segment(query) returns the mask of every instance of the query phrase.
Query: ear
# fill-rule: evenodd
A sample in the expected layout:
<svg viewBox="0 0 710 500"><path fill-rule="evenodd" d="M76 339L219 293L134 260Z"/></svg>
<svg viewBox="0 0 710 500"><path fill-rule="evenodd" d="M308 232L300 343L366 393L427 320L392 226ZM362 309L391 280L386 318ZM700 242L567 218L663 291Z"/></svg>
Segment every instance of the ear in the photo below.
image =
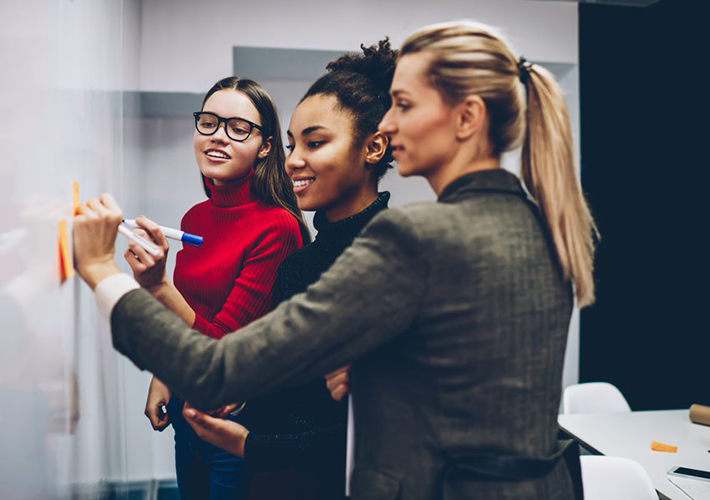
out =
<svg viewBox="0 0 710 500"><path fill-rule="evenodd" d="M257 158L262 159L266 158L272 149L273 139L274 138L270 137L264 141L260 147L259 152L258 150Z"/></svg>
<svg viewBox="0 0 710 500"><path fill-rule="evenodd" d="M482 129L487 118L487 108L485 103L481 97L477 95L468 95L457 107L458 109L456 126L457 136L460 140L465 140L477 133Z"/></svg>
<svg viewBox="0 0 710 500"><path fill-rule="evenodd" d="M367 143L365 162L372 165L379 163L385 155L389 142L389 137L378 131L371 137Z"/></svg>

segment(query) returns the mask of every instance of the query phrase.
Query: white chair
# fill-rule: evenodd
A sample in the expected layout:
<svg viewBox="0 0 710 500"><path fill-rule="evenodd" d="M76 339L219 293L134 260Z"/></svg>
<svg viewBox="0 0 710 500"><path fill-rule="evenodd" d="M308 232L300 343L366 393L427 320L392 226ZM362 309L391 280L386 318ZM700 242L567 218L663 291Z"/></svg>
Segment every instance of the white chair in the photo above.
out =
<svg viewBox="0 0 710 500"><path fill-rule="evenodd" d="M658 500L659 497L647 472L635 461L625 458L601 456L580 456L584 495L585 500Z"/></svg>
<svg viewBox="0 0 710 500"><path fill-rule="evenodd" d="M593 413L617 413L630 412L631 408L622 393L614 385L604 382L593 382L573 385L569 386L564 390L563 397L563 414Z"/></svg>

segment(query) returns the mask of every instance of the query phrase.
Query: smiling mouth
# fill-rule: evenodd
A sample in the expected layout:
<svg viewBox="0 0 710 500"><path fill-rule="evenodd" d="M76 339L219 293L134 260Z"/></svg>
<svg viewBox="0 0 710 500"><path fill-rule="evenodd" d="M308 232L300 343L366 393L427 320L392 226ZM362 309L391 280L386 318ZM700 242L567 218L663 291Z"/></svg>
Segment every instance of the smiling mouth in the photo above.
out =
<svg viewBox="0 0 710 500"><path fill-rule="evenodd" d="M309 178L305 179L302 179L294 180L294 187L303 187L308 185L314 182L315 178Z"/></svg>
<svg viewBox="0 0 710 500"><path fill-rule="evenodd" d="M306 178L296 179L293 180L294 192L296 195L304 190L315 181L315 177Z"/></svg>
<svg viewBox="0 0 710 500"><path fill-rule="evenodd" d="M215 150L208 150L204 152L204 153L207 157L217 159L231 159L231 156L221 151Z"/></svg>

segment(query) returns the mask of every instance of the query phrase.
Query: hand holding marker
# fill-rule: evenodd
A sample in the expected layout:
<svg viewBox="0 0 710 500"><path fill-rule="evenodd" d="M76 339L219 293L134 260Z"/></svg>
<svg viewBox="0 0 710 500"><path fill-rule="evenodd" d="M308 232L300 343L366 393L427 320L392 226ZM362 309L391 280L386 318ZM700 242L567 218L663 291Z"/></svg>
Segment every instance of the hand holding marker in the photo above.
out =
<svg viewBox="0 0 710 500"><path fill-rule="evenodd" d="M118 228L119 232L131 240L142 246L148 252L155 257L160 254L160 250L155 244L136 234L130 228L136 228L140 227L134 219L124 219L122 224ZM199 236L194 235L175 229L159 226L160 229L167 238L177 240L196 247L200 247L203 242L203 238Z"/></svg>

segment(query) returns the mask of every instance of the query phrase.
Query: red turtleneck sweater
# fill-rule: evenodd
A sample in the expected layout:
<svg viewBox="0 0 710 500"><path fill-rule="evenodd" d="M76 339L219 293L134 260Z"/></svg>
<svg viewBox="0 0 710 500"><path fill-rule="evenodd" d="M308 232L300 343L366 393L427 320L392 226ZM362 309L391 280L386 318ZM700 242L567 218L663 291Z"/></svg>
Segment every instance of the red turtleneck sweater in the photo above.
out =
<svg viewBox="0 0 710 500"><path fill-rule="evenodd" d="M237 330L274 308L272 289L279 266L286 257L303 245L298 221L285 209L265 205L251 193L251 175L222 187L209 184L211 198L191 208L182 219L181 230L204 237L204 242L199 249L186 245L177 253L174 281L176 287L196 314L193 328L210 337L219 338Z"/></svg>

